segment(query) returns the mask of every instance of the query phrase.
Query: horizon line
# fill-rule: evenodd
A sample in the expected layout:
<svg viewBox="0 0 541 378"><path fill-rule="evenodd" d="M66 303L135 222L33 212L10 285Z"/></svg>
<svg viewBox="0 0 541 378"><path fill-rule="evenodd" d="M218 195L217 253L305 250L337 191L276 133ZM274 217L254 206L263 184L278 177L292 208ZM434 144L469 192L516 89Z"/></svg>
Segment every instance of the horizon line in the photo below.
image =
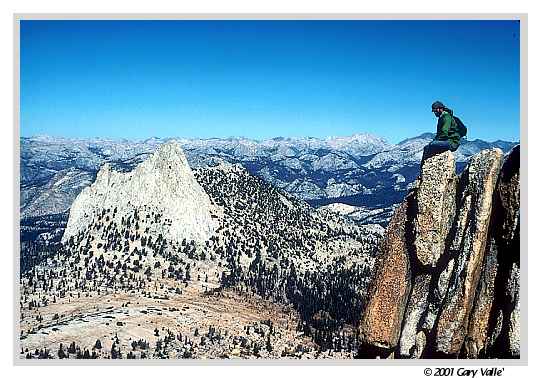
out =
<svg viewBox="0 0 541 378"><path fill-rule="evenodd" d="M330 135L321 137L309 136L277 136L265 138L253 138L242 136L204 137L193 137L171 136L163 137L151 136L144 138L126 138L94 136L80 137L59 136L48 134L35 134L30 136L20 135L19 139L28 138L26 139L46 138L79 141L97 140L117 142L125 141L130 142L145 142L153 139L160 140L172 140L176 139L185 140L246 140L260 143L261 142L278 139L291 140L313 139L320 140L330 140L344 138L352 138L356 136L368 136L376 138L388 144L399 144L404 141L421 137L426 134L435 135L433 132L427 132L412 136L395 143L389 141L385 138L371 133L363 132L346 135ZM478 138L472 139L465 138L468 142L481 141L491 143L503 142L514 143L521 143L520 139L518 140L506 140L502 139L490 140L486 140Z"/></svg>

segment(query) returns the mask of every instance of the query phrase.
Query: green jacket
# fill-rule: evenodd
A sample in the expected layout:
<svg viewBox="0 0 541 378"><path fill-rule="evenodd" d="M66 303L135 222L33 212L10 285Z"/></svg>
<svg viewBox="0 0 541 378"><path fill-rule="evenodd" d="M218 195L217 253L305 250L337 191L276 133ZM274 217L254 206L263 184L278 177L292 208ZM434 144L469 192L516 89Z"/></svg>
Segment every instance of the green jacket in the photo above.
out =
<svg viewBox="0 0 541 378"><path fill-rule="evenodd" d="M458 132L456 123L452 115L452 111L450 110L448 111L444 111L438 119L437 128L437 132L435 140L448 140L454 152L459 146L460 137L461 138Z"/></svg>

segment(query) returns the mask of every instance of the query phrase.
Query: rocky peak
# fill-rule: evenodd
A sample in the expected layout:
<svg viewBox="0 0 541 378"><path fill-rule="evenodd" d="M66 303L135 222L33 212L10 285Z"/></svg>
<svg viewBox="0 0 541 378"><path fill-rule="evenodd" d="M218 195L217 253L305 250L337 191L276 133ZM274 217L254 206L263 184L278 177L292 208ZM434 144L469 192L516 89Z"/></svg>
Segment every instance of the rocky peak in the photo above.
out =
<svg viewBox="0 0 541 378"><path fill-rule="evenodd" d="M380 247L376 273L372 282L371 295L360 323L360 332L364 347L360 355L405 358L434 357L518 357L520 353L519 330L519 245L518 240L519 210L519 145L504 158L499 148L484 150L474 155L460 176L455 175L455 161L452 153L448 152L431 157L422 163L420 176L389 223Z"/></svg>
<svg viewBox="0 0 541 378"><path fill-rule="evenodd" d="M96 217L101 217L120 224L130 218L136 221L141 229L157 236L160 235L173 241L192 240L201 242L209 238L216 226L211 213L216 211L212 205L208 196L196 180L184 154L178 142L172 141L162 145L147 159L141 163L132 171L125 173L114 171L107 162L101 167L93 184L82 191L71 206L68 224L63 237L64 242L81 231L85 231L94 221Z"/></svg>

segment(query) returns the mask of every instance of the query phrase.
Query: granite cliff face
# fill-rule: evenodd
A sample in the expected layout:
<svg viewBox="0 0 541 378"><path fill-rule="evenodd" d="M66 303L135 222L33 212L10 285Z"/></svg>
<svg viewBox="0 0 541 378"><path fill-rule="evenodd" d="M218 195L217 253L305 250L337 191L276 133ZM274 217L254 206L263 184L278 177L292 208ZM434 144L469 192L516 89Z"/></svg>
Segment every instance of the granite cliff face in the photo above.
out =
<svg viewBox="0 0 541 378"><path fill-rule="evenodd" d="M133 211L137 211L139 220L137 226L145 230L147 234L157 236L161 234L164 238L180 242L184 239L204 242L211 236L217 225L211 214L218 210L212 205L208 195L196 180L184 154L178 142L170 142L160 146L154 154L136 167L133 171L125 173L114 171L108 163L104 164L98 172L95 182L80 193L71 207L68 223L62 239L64 243L81 231L86 231L96 217L109 217L120 226Z"/></svg>
<svg viewBox="0 0 541 378"><path fill-rule="evenodd" d="M520 267L519 228L520 190L519 181L520 149L517 145L505 158L500 149L488 149L474 155L460 176L455 175L455 159L451 151L437 155L423 162L418 180L394 214L380 245L377 266L370 297L360 323L360 332L364 347L360 353L362 357L411 358L493 358L520 358L520 312L519 289Z"/></svg>

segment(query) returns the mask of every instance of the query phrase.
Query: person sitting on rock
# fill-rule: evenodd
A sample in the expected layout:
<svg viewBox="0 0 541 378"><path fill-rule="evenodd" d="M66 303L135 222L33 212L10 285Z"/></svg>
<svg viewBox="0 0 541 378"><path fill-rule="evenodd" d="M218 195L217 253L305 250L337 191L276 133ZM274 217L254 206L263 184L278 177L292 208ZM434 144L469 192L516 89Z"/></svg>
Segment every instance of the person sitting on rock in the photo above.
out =
<svg viewBox="0 0 541 378"><path fill-rule="evenodd" d="M453 111L449 109L440 101L435 101L432 105L432 111L438 119L436 137L424 148L423 161L428 158L445 151L457 151L461 137L457 123L453 115Z"/></svg>

